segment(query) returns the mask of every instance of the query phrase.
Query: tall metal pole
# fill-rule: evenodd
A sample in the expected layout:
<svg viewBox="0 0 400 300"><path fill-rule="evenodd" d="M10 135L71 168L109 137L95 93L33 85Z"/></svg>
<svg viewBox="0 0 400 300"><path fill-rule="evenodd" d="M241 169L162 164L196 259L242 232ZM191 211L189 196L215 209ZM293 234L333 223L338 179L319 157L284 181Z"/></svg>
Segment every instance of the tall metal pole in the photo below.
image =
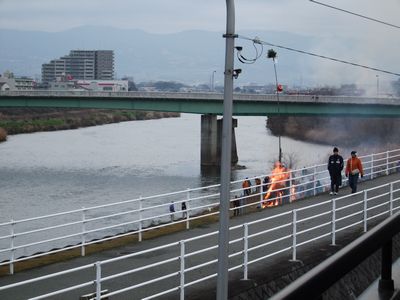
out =
<svg viewBox="0 0 400 300"><path fill-rule="evenodd" d="M273 58L274 70L275 74L276 86L275 90L277 97L277 105L278 117L280 117L280 105L279 96L278 85L278 81L276 67L276 63L275 58ZM281 138L281 129L280 127L279 129L279 133L278 137L279 147L278 161L281 162L282 162L282 157ZM279 125L281 127L282 125L281 120L278 121L280 122Z"/></svg>
<svg viewBox="0 0 400 300"><path fill-rule="evenodd" d="M214 83L215 79L214 75L215 76L216 71L214 70L212 73L212 77L211 81L212 79L211 84L211 91L214 92L215 87Z"/></svg>
<svg viewBox="0 0 400 300"><path fill-rule="evenodd" d="M229 232L230 183L231 175L232 124L233 96L234 51L235 27L235 17L234 0L226 0L227 14L227 20L226 33L224 36L226 40L225 69L224 76L224 109L223 116L222 139L221 164L221 176L220 199L219 231L218 246L218 266L217 297L218 300L226 300L228 297L228 278Z"/></svg>

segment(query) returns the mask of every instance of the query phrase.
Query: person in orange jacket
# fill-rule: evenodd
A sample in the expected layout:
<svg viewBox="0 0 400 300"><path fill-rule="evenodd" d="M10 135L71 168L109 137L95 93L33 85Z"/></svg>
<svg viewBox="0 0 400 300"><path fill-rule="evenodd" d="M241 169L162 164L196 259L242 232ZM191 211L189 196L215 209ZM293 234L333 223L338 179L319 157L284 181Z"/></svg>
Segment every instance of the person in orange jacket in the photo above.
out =
<svg viewBox="0 0 400 300"><path fill-rule="evenodd" d="M247 176L245 180L244 180L242 184L243 192L245 196L249 196L251 193L251 182L248 178Z"/></svg>
<svg viewBox="0 0 400 300"><path fill-rule="evenodd" d="M363 167L361 161L357 156L357 152L352 150L351 155L351 156L347 161L346 167L345 174L349 179L349 185L352 191L352 193L356 193L357 191L357 185L359 176L363 177L364 175Z"/></svg>

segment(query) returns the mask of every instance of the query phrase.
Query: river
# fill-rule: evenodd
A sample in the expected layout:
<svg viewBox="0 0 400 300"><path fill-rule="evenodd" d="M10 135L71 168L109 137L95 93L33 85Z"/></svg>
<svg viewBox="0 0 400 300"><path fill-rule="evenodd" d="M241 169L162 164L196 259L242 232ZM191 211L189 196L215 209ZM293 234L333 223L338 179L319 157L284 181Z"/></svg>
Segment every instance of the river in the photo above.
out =
<svg viewBox="0 0 400 300"><path fill-rule="evenodd" d="M71 130L14 135L8 137L8 141L0 144L0 223L25 218L114 202L212 184L219 182L218 175L202 174L200 166L200 115L182 114L181 118L171 118L152 120L126 122ZM273 162L278 156L278 139L270 134L265 127L266 117L238 117L238 126L236 136L239 164L247 168L233 171L231 179L239 179L269 173ZM324 162L332 151L332 147L313 144L282 137L283 154L290 153L296 163L296 168Z"/></svg>

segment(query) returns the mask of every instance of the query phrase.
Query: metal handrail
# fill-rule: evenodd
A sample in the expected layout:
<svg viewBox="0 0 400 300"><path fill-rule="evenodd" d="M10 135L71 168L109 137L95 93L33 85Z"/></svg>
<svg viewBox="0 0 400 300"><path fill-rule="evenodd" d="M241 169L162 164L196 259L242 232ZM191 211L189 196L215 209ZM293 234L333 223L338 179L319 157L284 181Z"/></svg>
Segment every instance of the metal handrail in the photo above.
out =
<svg viewBox="0 0 400 300"><path fill-rule="evenodd" d="M244 261L238 261L233 263L228 270L244 269L244 278L247 278L247 267L252 264L275 256L281 253L292 251L293 260L295 260L297 248L317 240L325 238L346 228L353 227L363 222L358 221L348 225L333 227L334 231L330 230L311 236L305 240L300 242L296 242L296 237L306 232L299 227L303 223L305 219L310 220L308 217L298 218L296 213L301 209L290 212L294 218L290 221L282 222L273 228L259 231L251 234L247 234L248 230L244 230L243 236L231 240L230 244L242 241L248 246L233 253L228 257L238 259L245 256ZM0 291L53 278L61 274L77 272L83 268L94 268L98 271L97 279L92 282L99 286L102 281L120 277L124 275L151 269L163 264L178 260L183 261L195 255L205 251L215 250L218 246L214 243L210 245L204 244L202 249L189 252L181 252L185 249L184 245L191 243L192 241L218 234L218 230L203 235L141 251L113 258L96 263L40 277L23 282L0 287ZM107 277L101 277L101 267L105 265L114 263L163 249L175 249L180 246L180 253L175 254L167 259L159 260L148 265L138 267L112 275L107 275ZM190 271L199 270L216 263L212 256L206 258L209 260L201 262L196 265L181 270L171 269L169 274L160 276L156 278L139 283L136 283L129 287L118 290L114 290L107 295L97 295L97 299L118 294L144 286L162 279L175 278L182 275L181 282L183 282L181 293L184 293L184 288L211 278L215 277L215 274L210 275L202 274L202 278L194 279L190 282L185 281L185 273ZM400 188L393 189L394 184L399 185L400 180L381 185L380 188L390 188L390 195L385 195L390 199L385 202L390 203L396 202L396 207L392 206L383 212L376 215L367 215L368 201L372 201L368 197L364 199L366 205L357 212L350 211L348 215L363 213L366 222L370 219L384 213L391 215L393 211L400 209L400 197L393 197L394 194L398 195ZM267 238L253 246L249 246L249 241L256 237L269 232L275 231L280 232L278 229L294 226L292 233L284 233L280 236L270 239ZM290 246L283 245L283 247L266 253L262 251L261 256L253 256L250 260L247 254L279 242L289 241L294 238L294 244ZM289 213L280 213L282 214L267 217L251 222L233 226L230 229L231 231L256 225L263 221L266 222L274 218L279 222L284 218L281 218ZM347 195L326 201L326 203L334 203L351 199L352 195ZM75 285L75 286L46 294L47 295L55 295L78 288L83 285ZM338 221L333 218L329 221L323 219L310 230ZM177 289L168 289L156 294L161 295L170 293ZM300 210L310 210L320 205L316 204ZM321 217L322 213L314 216L315 220ZM374 190L372 188L363 193L368 196L368 191ZM44 294L37 299L45 298ZM99 287L95 290L102 291ZM154 294L147 297L152 298ZM372 203L372 207L377 206Z"/></svg>
<svg viewBox="0 0 400 300"><path fill-rule="evenodd" d="M287 299L285 300L310 299L316 299L331 286L346 274L379 249L389 243L390 247L393 236L400 232L400 211L373 228L369 232L352 242L299 278L293 282L281 291L274 295L270 300ZM382 264L392 264L391 255L389 261L382 262ZM391 280L391 278L386 278L382 276L382 280Z"/></svg>
<svg viewBox="0 0 400 300"><path fill-rule="evenodd" d="M0 236L0 255L9 253L8 261L0 258L0 266L9 264L11 275L13 271L13 263L20 261L26 261L30 257L36 257L33 249L27 256L26 252L31 247L36 247L38 252L55 253L60 252L63 247L70 249L67 245L75 244L74 248L81 247L81 254L85 256L85 247L94 243L110 240L129 235L137 235L140 242L142 234L150 230L185 222L188 230L191 221L219 214L217 199L220 195L214 191L219 185L206 186L208 187L191 189L128 200L52 214L31 218L16 220L0 224L0 229L6 230L9 228L10 234ZM291 170L284 173L292 175L285 182L295 182L294 186L304 188L293 193L297 199L309 195L318 193L320 188L322 192L329 184L325 163L305 168ZM360 157L366 165L366 176L372 177L384 171L388 174L393 168L399 168L400 156L400 149L396 149ZM168 222L171 215L168 211L169 202L147 206L142 205L147 201L154 199L170 197L178 196L179 200L174 199L175 203L187 202L186 217L173 222ZM119 211L101 215L89 216L96 210L114 207L129 204L134 204L140 207L126 211ZM258 187L258 192L248 196L241 195L239 200L243 200L258 196L261 198L259 203L242 203L238 209L242 209L259 205L263 198L265 185L263 181ZM126 215L130 216L131 212L133 215L131 219L122 219L108 225L88 229L89 225L96 221L111 220L118 216ZM231 183L231 202L235 200L234 193L244 193L241 184L242 180L238 180ZM386 163L382 165L367 166L372 161L378 161L380 156L384 156ZM36 222L43 221L45 226L37 228L29 226L30 222ZM149 227L145 222L149 223L155 220L161 224ZM113 232L120 227L128 228L127 232ZM25 226L29 230L16 231L20 226ZM56 230L65 230L53 237L52 234ZM155 211L153 215L144 215L145 212ZM49 220L55 218L56 225L52 225ZM24 255L18 256L18 251L24 250ZM268 175L261 175L249 179L261 178ZM24 241L23 237L30 238L34 241ZM288 187L273 190L276 191L284 191ZM62 221L67 217L74 217L74 219ZM96 238L90 238L90 234L97 234ZM42 233L43 237L37 237L38 233ZM1 247L8 240L8 245ZM315 184L320 180L321 186ZM175 215L183 212L176 211ZM156 211L156 208L164 212ZM110 231L114 235L110 237ZM72 243L69 239L74 239ZM237 208L231 208L232 211Z"/></svg>

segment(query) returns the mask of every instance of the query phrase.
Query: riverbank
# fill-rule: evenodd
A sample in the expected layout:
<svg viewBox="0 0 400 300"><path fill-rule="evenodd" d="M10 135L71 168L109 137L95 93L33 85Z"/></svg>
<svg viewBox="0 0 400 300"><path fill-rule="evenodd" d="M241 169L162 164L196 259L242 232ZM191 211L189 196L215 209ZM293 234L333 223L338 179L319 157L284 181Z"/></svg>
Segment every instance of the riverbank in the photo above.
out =
<svg viewBox="0 0 400 300"><path fill-rule="evenodd" d="M285 136L304 141L326 145L335 145L340 147L349 148L355 147L359 148L378 149L382 148L386 149L391 146L398 147L398 142L400 139L400 133L398 129L400 125L400 120L391 118L365 118L343 117L305 117L283 116L273 116L268 117L266 127L270 130L272 134Z"/></svg>
<svg viewBox="0 0 400 300"><path fill-rule="evenodd" d="M109 110L87 109L77 109L73 110L67 109L14 109L0 109L0 142L2 135L1 127L3 130L4 140L6 140L8 134L10 135L24 133L29 133L41 131L51 131L71 129L128 121L137 120L160 119L160 118L179 117L179 113L158 112L123 110Z"/></svg>

